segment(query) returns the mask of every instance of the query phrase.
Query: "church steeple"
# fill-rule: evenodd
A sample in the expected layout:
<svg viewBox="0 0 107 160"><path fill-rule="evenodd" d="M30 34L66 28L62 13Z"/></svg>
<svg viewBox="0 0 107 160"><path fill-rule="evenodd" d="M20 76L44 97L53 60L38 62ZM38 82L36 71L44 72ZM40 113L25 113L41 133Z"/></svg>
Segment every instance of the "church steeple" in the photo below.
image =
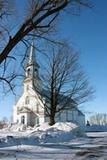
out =
<svg viewBox="0 0 107 160"><path fill-rule="evenodd" d="M36 88L40 87L41 83L41 81L39 77L39 65L36 60L35 51L34 41L33 39L30 49L29 56L26 68L26 70L25 77L26 75L24 82L24 84L28 83L32 84L33 89L34 88Z"/></svg>
<svg viewBox="0 0 107 160"><path fill-rule="evenodd" d="M39 73L38 74L39 66L37 62L36 63L35 51L34 40L31 45L31 48L30 49L28 61L26 69L26 78L34 78L38 76L40 75L38 75Z"/></svg>
<svg viewBox="0 0 107 160"><path fill-rule="evenodd" d="M34 40L31 45L31 47L29 57L28 63L29 65L35 62L35 53Z"/></svg>
<svg viewBox="0 0 107 160"><path fill-rule="evenodd" d="M34 41L32 41L32 42L29 55L28 64L29 65L35 65L39 67L38 63L36 61L35 52L36 54L35 50Z"/></svg>

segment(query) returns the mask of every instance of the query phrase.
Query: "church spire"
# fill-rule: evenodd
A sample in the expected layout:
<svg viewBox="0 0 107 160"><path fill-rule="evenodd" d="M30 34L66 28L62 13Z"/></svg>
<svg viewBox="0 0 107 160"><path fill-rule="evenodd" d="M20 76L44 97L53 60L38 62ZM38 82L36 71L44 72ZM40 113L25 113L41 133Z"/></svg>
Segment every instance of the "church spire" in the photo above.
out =
<svg viewBox="0 0 107 160"><path fill-rule="evenodd" d="M31 84L33 88L38 88L38 86L40 90L41 86L41 80L39 76L39 65L36 60L35 51L34 40L33 40L30 48L28 60L26 68L25 76L26 74L24 82L25 86L26 89L26 85Z"/></svg>
<svg viewBox="0 0 107 160"><path fill-rule="evenodd" d="M39 65L38 64L36 60L35 51L34 40L33 40L30 48L28 60L26 70L26 78L34 78L38 76Z"/></svg>
<svg viewBox="0 0 107 160"><path fill-rule="evenodd" d="M29 65L34 63L35 61L35 51L34 42L33 40L31 46L30 51L28 63Z"/></svg>
<svg viewBox="0 0 107 160"><path fill-rule="evenodd" d="M36 60L35 52L36 54L35 49L34 40L32 40L32 42L30 50L28 62L27 66L32 65L34 65L39 68L39 66Z"/></svg>

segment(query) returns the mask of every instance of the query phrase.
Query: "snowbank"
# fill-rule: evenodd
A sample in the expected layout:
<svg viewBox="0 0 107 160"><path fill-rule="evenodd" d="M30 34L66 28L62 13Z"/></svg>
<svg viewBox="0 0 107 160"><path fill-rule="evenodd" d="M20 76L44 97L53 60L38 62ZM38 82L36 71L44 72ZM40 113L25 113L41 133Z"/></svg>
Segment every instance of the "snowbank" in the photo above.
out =
<svg viewBox="0 0 107 160"><path fill-rule="evenodd" d="M92 125L90 126L86 126L85 131L88 132L107 132L107 126L99 125Z"/></svg>
<svg viewBox="0 0 107 160"><path fill-rule="evenodd" d="M50 142L54 143L68 141L72 139L73 138L84 136L85 136L84 132L75 124L70 122L68 123L69 122L64 123L66 122L62 122L58 123L54 124L56 125L50 126L49 127L48 123L45 123L39 127L38 127L33 131L29 134L29 137L38 137L40 142L43 143L52 143Z"/></svg>
<svg viewBox="0 0 107 160"><path fill-rule="evenodd" d="M16 131L14 132L18 131L22 131L26 130L26 125L20 124L12 124L14 125L10 124L8 127L3 129L3 130L8 131Z"/></svg>
<svg viewBox="0 0 107 160"><path fill-rule="evenodd" d="M4 130L0 130L0 147L12 146L19 145L35 145L43 143L58 143L65 142L69 141L74 138L83 136L85 135L83 131L76 125L72 123L56 123L55 125L51 126L48 125L48 123L45 123L39 127L35 128L32 128L32 131L31 128L24 128L23 130L23 126L14 126L8 127L8 128Z"/></svg>
<svg viewBox="0 0 107 160"><path fill-rule="evenodd" d="M52 126L51 126L47 123L42 124L41 126L36 128L36 131L47 131L49 129L60 130L68 132L73 130L74 129L78 127L76 124L69 122L58 122L60 123L56 123Z"/></svg>

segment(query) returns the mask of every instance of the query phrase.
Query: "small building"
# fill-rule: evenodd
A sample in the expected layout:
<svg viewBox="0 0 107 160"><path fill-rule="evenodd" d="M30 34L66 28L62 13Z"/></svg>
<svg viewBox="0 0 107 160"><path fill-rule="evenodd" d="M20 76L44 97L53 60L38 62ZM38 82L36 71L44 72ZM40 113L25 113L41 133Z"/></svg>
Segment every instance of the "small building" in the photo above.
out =
<svg viewBox="0 0 107 160"><path fill-rule="evenodd" d="M8 127L8 123L0 123L0 129L7 128Z"/></svg>
<svg viewBox="0 0 107 160"><path fill-rule="evenodd" d="M42 82L39 75L39 70L40 66L39 65L36 61L35 54L35 48L33 44L32 43L29 55L28 63L27 64L25 74L25 78L23 82L23 93L13 108L13 122L16 123L24 124L27 126L38 126L45 122L47 122L49 121L49 117L46 116L45 107L46 99L39 94L41 91L42 93ZM60 114L58 113L55 118L56 122L73 122L77 124L82 127L86 126L85 125L85 115L78 109L76 103L71 109L67 110L67 109L60 113Z"/></svg>

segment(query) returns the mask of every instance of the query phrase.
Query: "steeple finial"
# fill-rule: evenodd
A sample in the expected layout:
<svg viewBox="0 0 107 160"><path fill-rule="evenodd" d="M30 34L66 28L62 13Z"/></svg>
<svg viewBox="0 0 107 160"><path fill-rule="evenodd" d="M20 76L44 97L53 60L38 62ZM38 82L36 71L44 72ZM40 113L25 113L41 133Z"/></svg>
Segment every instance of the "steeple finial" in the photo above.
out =
<svg viewBox="0 0 107 160"><path fill-rule="evenodd" d="M33 40L31 45L29 57L28 64L33 64L35 61L35 53L34 40Z"/></svg>

